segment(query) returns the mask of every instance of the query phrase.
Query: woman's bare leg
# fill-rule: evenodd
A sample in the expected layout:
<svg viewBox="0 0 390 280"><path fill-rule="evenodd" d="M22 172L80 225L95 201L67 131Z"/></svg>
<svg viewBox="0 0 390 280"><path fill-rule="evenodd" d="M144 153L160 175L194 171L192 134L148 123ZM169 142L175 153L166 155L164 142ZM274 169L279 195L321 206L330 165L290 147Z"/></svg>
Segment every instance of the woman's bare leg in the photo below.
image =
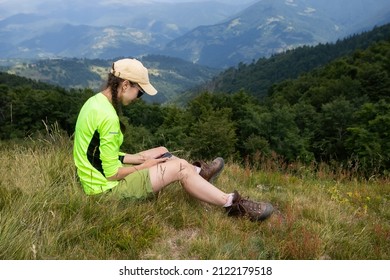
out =
<svg viewBox="0 0 390 280"><path fill-rule="evenodd" d="M224 206L228 198L228 194L225 193L211 184L200 176L196 171L194 166L182 159L174 158L149 169L150 178L154 192L158 192L164 187L176 181L180 181L187 192L192 196L200 200L215 205Z"/></svg>

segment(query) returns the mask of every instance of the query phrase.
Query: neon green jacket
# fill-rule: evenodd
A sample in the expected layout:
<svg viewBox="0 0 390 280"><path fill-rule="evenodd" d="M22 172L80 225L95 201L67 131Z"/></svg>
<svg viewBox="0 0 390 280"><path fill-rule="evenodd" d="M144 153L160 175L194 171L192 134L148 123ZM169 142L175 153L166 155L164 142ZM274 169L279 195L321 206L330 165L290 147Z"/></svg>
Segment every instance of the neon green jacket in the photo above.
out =
<svg viewBox="0 0 390 280"><path fill-rule="evenodd" d="M118 116L114 108L107 98L102 93L98 93L87 100L80 111L77 121L75 131L73 155L75 164L77 168L77 172L85 192L90 195L101 193L114 187L119 183L116 181L110 181L105 179L117 174L118 170L122 165L119 156L124 154L120 152L120 147L123 142L123 135L120 129L120 125Z"/></svg>

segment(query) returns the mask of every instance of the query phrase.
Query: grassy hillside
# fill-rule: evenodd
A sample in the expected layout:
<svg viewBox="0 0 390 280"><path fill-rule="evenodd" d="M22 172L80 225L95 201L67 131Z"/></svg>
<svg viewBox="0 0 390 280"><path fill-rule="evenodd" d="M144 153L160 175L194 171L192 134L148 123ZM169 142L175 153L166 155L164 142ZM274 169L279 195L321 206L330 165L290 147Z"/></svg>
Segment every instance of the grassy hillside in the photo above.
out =
<svg viewBox="0 0 390 280"><path fill-rule="evenodd" d="M172 185L153 199L139 202L124 201L120 202L111 201L104 197L87 197L82 191L76 178L72 158L72 141L52 126L46 135L16 143L0 143L0 259L222 259L390 259L390 179L371 179L365 182L353 177L353 173L340 170L337 174L328 172L326 166L317 166L316 171L312 168L290 165L288 174L280 172L278 159L259 162L256 170L229 161L216 184L227 191L238 190L246 196L271 201L277 209L272 218L262 223L253 223L244 219L237 220L226 216L221 209L195 201L184 192L178 184Z"/></svg>

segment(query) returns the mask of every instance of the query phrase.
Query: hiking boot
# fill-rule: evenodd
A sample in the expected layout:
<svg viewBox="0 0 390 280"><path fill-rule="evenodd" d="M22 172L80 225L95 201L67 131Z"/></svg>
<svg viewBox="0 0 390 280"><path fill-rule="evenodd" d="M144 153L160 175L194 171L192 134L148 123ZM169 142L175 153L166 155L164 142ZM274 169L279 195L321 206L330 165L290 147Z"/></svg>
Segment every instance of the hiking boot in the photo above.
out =
<svg viewBox="0 0 390 280"><path fill-rule="evenodd" d="M273 211L273 207L270 203L262 202L257 202L246 199L244 199L239 195L237 191L234 191L233 200L232 206L226 207L226 210L229 216L248 216L251 221L262 221L270 217Z"/></svg>
<svg viewBox="0 0 390 280"><path fill-rule="evenodd" d="M201 176L206 180L210 182L214 181L219 175L222 171L224 167L224 162L223 158L219 157L215 158L210 164L208 164L203 161L198 161L193 163L193 165L198 167L202 169L201 170L199 174Z"/></svg>

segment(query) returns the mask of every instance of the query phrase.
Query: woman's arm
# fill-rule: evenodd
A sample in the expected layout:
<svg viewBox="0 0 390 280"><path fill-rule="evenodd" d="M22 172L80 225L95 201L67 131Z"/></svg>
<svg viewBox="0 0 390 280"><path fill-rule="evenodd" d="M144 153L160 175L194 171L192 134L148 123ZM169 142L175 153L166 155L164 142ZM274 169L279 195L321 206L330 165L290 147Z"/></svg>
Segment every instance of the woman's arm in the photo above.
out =
<svg viewBox="0 0 390 280"><path fill-rule="evenodd" d="M124 164L140 164L144 163L147 159L142 153L139 153L135 154L125 154L123 161Z"/></svg>
<svg viewBox="0 0 390 280"><path fill-rule="evenodd" d="M143 169L149 168L160 163L164 162L169 159L167 158L161 158L157 159L151 159L143 160L145 161L141 164L136 165L132 166L128 166L120 167L115 175L107 178L107 179L111 181L115 181L120 180L124 178L128 175ZM133 159L137 160L136 155L129 155L129 159ZM125 159L127 155L126 153L125 157Z"/></svg>
<svg viewBox="0 0 390 280"><path fill-rule="evenodd" d="M142 151L136 154L125 154L124 156L123 163L126 164L141 164L145 162L146 160L153 159L157 158L168 151L168 149L164 147L160 146L162 147L158 147L147 150Z"/></svg>

